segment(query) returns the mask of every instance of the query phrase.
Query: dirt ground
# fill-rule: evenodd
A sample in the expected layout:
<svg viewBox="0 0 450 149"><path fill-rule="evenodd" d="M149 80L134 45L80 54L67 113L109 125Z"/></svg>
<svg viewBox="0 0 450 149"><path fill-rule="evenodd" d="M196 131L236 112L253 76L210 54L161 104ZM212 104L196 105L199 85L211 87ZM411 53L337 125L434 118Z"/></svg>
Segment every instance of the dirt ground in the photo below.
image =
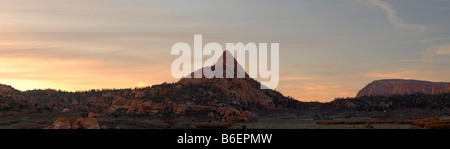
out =
<svg viewBox="0 0 450 149"><path fill-rule="evenodd" d="M426 121L431 118L440 120L447 124L450 122L450 111L431 111L415 109L408 110L384 111L358 112L359 111L327 111L321 110L299 111L267 111L253 112L254 117L254 121L250 122L234 122L230 126L228 122L225 126L230 129L323 129L422 129L427 127L411 124L413 121L422 120ZM162 118L155 116L123 115L125 116L101 115L96 119L100 126L105 126L110 129L114 128L131 129L196 129L198 124L204 124L213 123L221 125L220 120L206 119L196 116L182 116L167 118ZM41 129L50 126L56 118L65 117L69 118L72 123L77 119L86 116L86 114L80 113L61 113L57 112L37 113L0 113L0 129Z"/></svg>
<svg viewBox="0 0 450 149"><path fill-rule="evenodd" d="M272 113L263 113L258 116L256 122L236 123L230 128L237 129L241 129L244 127L247 129L423 129L417 126L406 123L407 121L424 120L431 118L437 118L441 120L450 120L450 116L448 112L440 111L429 111L413 109L408 110L388 111L357 112L359 111L323 111L319 110L315 111L280 111ZM368 122L364 124L316 124L320 122Z"/></svg>

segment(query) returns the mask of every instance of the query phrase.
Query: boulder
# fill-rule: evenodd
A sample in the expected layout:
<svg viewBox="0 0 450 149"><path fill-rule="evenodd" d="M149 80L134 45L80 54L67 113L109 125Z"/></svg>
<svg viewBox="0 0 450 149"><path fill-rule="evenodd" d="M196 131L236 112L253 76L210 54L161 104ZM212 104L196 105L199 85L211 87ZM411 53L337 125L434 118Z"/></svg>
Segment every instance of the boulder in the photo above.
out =
<svg viewBox="0 0 450 149"><path fill-rule="evenodd" d="M69 129L73 128L71 126L70 120L67 118L58 118L53 122L52 126L50 126L46 129Z"/></svg>
<svg viewBox="0 0 450 149"><path fill-rule="evenodd" d="M90 112L88 114L89 119L90 118L98 118L99 116L99 114L98 113Z"/></svg>
<svg viewBox="0 0 450 149"><path fill-rule="evenodd" d="M66 109L68 108L64 109L60 112L63 113L70 113L71 112L70 109Z"/></svg>
<svg viewBox="0 0 450 149"><path fill-rule="evenodd" d="M100 128L99 124L97 120L93 118L78 118L74 124L77 125L79 125L81 129L100 129Z"/></svg>

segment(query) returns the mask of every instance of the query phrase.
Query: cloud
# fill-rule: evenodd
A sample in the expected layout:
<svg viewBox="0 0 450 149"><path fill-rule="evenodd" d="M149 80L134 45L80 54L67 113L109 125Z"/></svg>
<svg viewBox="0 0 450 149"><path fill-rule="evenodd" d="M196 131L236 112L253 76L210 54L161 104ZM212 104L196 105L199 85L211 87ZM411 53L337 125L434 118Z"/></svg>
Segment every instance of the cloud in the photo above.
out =
<svg viewBox="0 0 450 149"><path fill-rule="evenodd" d="M408 59L398 60L401 62L450 62L450 45L446 44L437 45L433 42L432 41L432 45L427 48L423 54L421 58L417 59Z"/></svg>
<svg viewBox="0 0 450 149"><path fill-rule="evenodd" d="M437 38L425 39L420 40L404 41L400 42L388 43L373 45L363 47L351 48L346 50L351 51L356 50L373 49L377 49L387 47L399 46L404 45L416 44L423 43L434 43L435 41L446 40L450 40L450 37L435 37Z"/></svg>
<svg viewBox="0 0 450 149"><path fill-rule="evenodd" d="M423 31L427 30L427 27L423 25L406 23L401 20L397 15L397 11L394 9L393 9L391 5L381 0L367 0L370 4L374 5L382 9L388 14L388 18L390 22L398 28L412 29L415 30Z"/></svg>
<svg viewBox="0 0 450 149"><path fill-rule="evenodd" d="M434 54L439 55L450 55L450 45L443 44L443 45L438 46L436 50L436 53Z"/></svg>
<svg viewBox="0 0 450 149"><path fill-rule="evenodd" d="M445 44L437 45L436 46L433 42L433 45L427 48L425 52L422 57L423 58L417 61L421 61L428 62L445 61L450 61L449 57L448 57L450 54L450 45Z"/></svg>
<svg viewBox="0 0 450 149"><path fill-rule="evenodd" d="M433 45L427 48L426 51L422 57L422 60L427 61L433 60L433 58L436 52L435 53L436 49L436 47L433 43Z"/></svg>
<svg viewBox="0 0 450 149"><path fill-rule="evenodd" d="M408 79L423 80L437 82L448 82L448 75L442 75L445 74L449 74L450 70L446 69L445 70L429 68L421 68L423 69L408 70L410 69L398 70L375 70L369 71L362 73L363 78L364 77L368 79L367 80L390 79Z"/></svg>

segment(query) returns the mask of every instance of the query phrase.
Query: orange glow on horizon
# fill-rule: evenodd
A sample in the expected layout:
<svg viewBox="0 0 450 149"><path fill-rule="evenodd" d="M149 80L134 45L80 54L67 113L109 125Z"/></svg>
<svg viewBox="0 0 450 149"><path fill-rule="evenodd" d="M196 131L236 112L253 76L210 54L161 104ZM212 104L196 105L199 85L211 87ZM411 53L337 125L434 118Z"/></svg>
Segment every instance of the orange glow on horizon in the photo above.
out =
<svg viewBox="0 0 450 149"><path fill-rule="evenodd" d="M149 86L149 85L162 83L161 77L151 77L151 75L147 76L144 74L123 73L113 68L102 68L106 66L103 62L81 59L64 59L44 58L28 57L30 58L17 57L0 57L0 83L10 85L15 88L22 91L36 89L59 89L69 91L73 91L108 88L129 88ZM159 75L161 73L155 73Z"/></svg>

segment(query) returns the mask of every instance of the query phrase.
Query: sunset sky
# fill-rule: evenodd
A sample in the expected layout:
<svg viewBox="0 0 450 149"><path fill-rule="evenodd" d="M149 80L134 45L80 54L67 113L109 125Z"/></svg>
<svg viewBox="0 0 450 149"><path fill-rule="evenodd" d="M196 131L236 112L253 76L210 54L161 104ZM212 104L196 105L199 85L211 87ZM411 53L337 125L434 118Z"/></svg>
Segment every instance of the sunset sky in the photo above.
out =
<svg viewBox="0 0 450 149"><path fill-rule="evenodd" d="M217 42L224 46L228 42L280 43L280 82L277 91L303 101L330 101L337 97L353 97L363 87L374 80L398 78L446 82L450 82L450 1L446 0L282 0L275 1L257 0L207 0L197 1L175 0L171 1L123 0L94 1L90 0L0 0L0 83L10 85L20 90L51 88L74 91L79 90L110 88L132 88L177 81L171 74L171 64L177 57L170 54L172 45L178 42L185 42L193 45L194 34L203 34L203 43Z"/></svg>

